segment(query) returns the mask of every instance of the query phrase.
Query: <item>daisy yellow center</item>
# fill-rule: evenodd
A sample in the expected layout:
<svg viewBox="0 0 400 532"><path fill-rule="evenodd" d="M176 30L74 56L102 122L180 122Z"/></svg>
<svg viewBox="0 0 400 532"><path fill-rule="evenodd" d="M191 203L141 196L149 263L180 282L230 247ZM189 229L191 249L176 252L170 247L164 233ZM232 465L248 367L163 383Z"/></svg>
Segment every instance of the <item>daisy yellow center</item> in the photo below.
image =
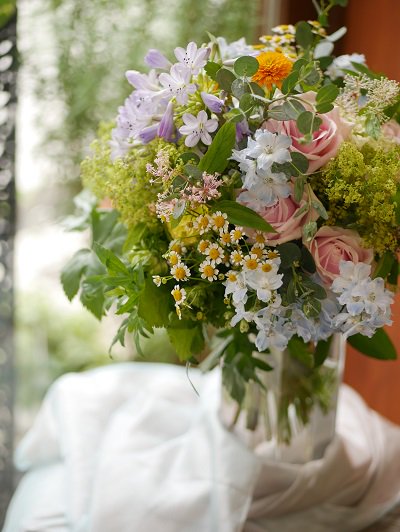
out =
<svg viewBox="0 0 400 532"><path fill-rule="evenodd" d="M272 266L269 264L267 263L262 265L262 271L265 272L270 272L272 270Z"/></svg>
<svg viewBox="0 0 400 532"><path fill-rule="evenodd" d="M255 254L259 259L261 258L263 254L263 250L259 247L252 247L251 252L251 254Z"/></svg>
<svg viewBox="0 0 400 532"><path fill-rule="evenodd" d="M258 262L256 258L248 258L245 263L247 268L250 270L254 270L257 269L258 265Z"/></svg>
<svg viewBox="0 0 400 532"><path fill-rule="evenodd" d="M203 272L206 277L212 277L214 274L214 268L210 265L206 265L204 268Z"/></svg>
<svg viewBox="0 0 400 532"><path fill-rule="evenodd" d="M235 240L239 240L242 236L242 232L239 230L234 230L233 233L233 239Z"/></svg>
<svg viewBox="0 0 400 532"><path fill-rule="evenodd" d="M184 268L182 267L177 267L175 271L174 275L176 279L181 280L185 278L186 276L186 272Z"/></svg>
<svg viewBox="0 0 400 532"><path fill-rule="evenodd" d="M208 218L204 217L202 217L199 222L199 226L204 229L208 227L209 223L209 222Z"/></svg>
<svg viewBox="0 0 400 532"><path fill-rule="evenodd" d="M213 260L215 260L219 258L220 257L220 253L218 249L214 248L211 248L209 252L209 257Z"/></svg>
<svg viewBox="0 0 400 532"><path fill-rule="evenodd" d="M259 70L253 75L252 80L261 85L265 85L270 90L273 84L274 84L280 88L283 80L288 76L292 69L292 63L283 53L272 51L266 51L268 52L263 52L256 57L259 64Z"/></svg>
<svg viewBox="0 0 400 532"><path fill-rule="evenodd" d="M173 254L169 257L169 261L171 265L175 265L178 264L179 260L178 256L176 254Z"/></svg>
<svg viewBox="0 0 400 532"><path fill-rule="evenodd" d="M177 253L177 254L181 254L182 252L182 246L179 244L173 244L171 247L171 251L173 251Z"/></svg>
<svg viewBox="0 0 400 532"><path fill-rule="evenodd" d="M175 289L172 292L172 294L174 298L175 301L178 302L182 300L182 294L181 290Z"/></svg>
<svg viewBox="0 0 400 532"><path fill-rule="evenodd" d="M232 257L232 261L237 264L241 262L242 261L242 257L240 253L234 253Z"/></svg>
<svg viewBox="0 0 400 532"><path fill-rule="evenodd" d="M279 257L279 254L278 253L273 251L269 251L268 254L268 258L270 259L274 259Z"/></svg>
<svg viewBox="0 0 400 532"><path fill-rule="evenodd" d="M232 273L229 273L228 276L228 280L231 282L235 282L237 281L237 277L236 274Z"/></svg>
<svg viewBox="0 0 400 532"><path fill-rule="evenodd" d="M230 234L228 233L224 233L221 237L221 241L226 244L230 243Z"/></svg>
<svg viewBox="0 0 400 532"><path fill-rule="evenodd" d="M207 241L203 241L199 243L199 251L202 253L204 253L208 247L209 246L209 242Z"/></svg>
<svg viewBox="0 0 400 532"><path fill-rule="evenodd" d="M261 234L257 234L255 239L257 243L265 243L265 237Z"/></svg>
<svg viewBox="0 0 400 532"><path fill-rule="evenodd" d="M225 223L225 218L222 216L219 215L214 217L214 223L215 227L220 228L224 227Z"/></svg>

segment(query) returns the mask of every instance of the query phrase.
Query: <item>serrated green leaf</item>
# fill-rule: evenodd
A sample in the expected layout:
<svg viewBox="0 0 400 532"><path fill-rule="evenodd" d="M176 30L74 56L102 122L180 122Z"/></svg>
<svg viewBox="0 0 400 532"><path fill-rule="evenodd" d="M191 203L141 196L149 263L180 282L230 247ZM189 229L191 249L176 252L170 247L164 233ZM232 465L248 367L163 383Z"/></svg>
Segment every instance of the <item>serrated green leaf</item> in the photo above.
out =
<svg viewBox="0 0 400 532"><path fill-rule="evenodd" d="M97 242L102 244L106 241L117 222L120 215L117 210L109 210L103 211L94 209L91 214L92 234L92 238L93 242Z"/></svg>
<svg viewBox="0 0 400 532"><path fill-rule="evenodd" d="M117 255L110 250L102 246L98 243L94 241L93 249L100 261L107 269L109 273L114 274L128 274L128 270L126 266L117 256Z"/></svg>
<svg viewBox="0 0 400 532"><path fill-rule="evenodd" d="M221 89L225 90L227 92L231 92L231 87L233 82L236 78L236 77L233 72L225 68L220 68L216 74L216 80L219 85Z"/></svg>
<svg viewBox="0 0 400 532"><path fill-rule="evenodd" d="M194 355L200 352L204 343L204 338L201 326L197 324L193 326L193 322L182 322L174 326L170 326L167 330L168 336L172 344L175 349L180 360L183 361L190 359Z"/></svg>
<svg viewBox="0 0 400 532"><path fill-rule="evenodd" d="M396 348L383 328L377 330L371 338L357 334L349 337L347 341L353 347L365 355L378 359L385 360L395 360L397 357Z"/></svg>
<svg viewBox="0 0 400 532"><path fill-rule="evenodd" d="M79 290L81 279L88 266L89 262L91 260L92 252L88 249L82 249L75 253L74 255L63 268L61 274L61 282L66 295L70 301L75 297Z"/></svg>
<svg viewBox="0 0 400 532"><path fill-rule="evenodd" d="M102 282L95 279L87 278L82 282L81 287L80 300L84 307L91 312L94 316L100 320L104 314L104 304L105 300L104 293L104 287Z"/></svg>
<svg viewBox="0 0 400 532"><path fill-rule="evenodd" d="M235 145L236 135L236 126L231 122L227 122L219 129L217 133L203 158L200 161L198 167L203 171L210 173L217 173L222 174L228 163L228 159L232 156L232 151Z"/></svg>
<svg viewBox="0 0 400 532"><path fill-rule="evenodd" d="M275 233L276 231L272 226L257 213L251 209L232 200L222 200L213 204L212 209L213 212L220 211L227 214L229 222L235 225L257 229L262 231Z"/></svg>
<svg viewBox="0 0 400 532"><path fill-rule="evenodd" d="M236 59L233 67L236 75L244 77L250 77L254 75L258 71L259 67L259 63L258 63L257 59L251 56L243 56Z"/></svg>
<svg viewBox="0 0 400 532"><path fill-rule="evenodd" d="M216 76L217 72L221 69L221 65L217 63L212 61L208 61L205 66L204 69L208 76L214 80L216 81Z"/></svg>
<svg viewBox="0 0 400 532"><path fill-rule="evenodd" d="M163 285L157 288L152 279L147 278L143 288L139 295L138 316L144 320L149 327L166 327L169 323L169 314L172 309L172 297L167 288Z"/></svg>

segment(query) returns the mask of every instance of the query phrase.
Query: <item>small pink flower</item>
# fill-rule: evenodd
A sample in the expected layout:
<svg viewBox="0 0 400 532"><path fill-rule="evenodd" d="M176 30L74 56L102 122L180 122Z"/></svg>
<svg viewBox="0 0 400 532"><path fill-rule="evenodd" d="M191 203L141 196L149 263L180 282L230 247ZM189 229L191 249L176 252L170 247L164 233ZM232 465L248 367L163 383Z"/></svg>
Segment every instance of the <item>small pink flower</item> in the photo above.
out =
<svg viewBox="0 0 400 532"><path fill-rule="evenodd" d="M356 231L339 227L323 226L317 232L314 237L309 243L305 242L313 257L319 274L324 283L330 285L333 281L340 273L339 267L341 261L350 261L356 264L360 262L371 264L373 257L373 250L362 247L362 239Z"/></svg>
<svg viewBox="0 0 400 532"><path fill-rule="evenodd" d="M347 138L351 131L352 125L344 120L340 115L339 110L336 106L332 111L318 116L322 119L322 123L318 131L313 134L313 140L303 145L300 141L304 135L298 129L295 120L281 121L270 119L265 122L263 127L269 131L287 135L292 139L291 151L298 151L307 157L309 161L308 173L313 173L327 163L331 158L335 157L342 142ZM315 93L311 91L297 96L303 100L303 102L315 103Z"/></svg>

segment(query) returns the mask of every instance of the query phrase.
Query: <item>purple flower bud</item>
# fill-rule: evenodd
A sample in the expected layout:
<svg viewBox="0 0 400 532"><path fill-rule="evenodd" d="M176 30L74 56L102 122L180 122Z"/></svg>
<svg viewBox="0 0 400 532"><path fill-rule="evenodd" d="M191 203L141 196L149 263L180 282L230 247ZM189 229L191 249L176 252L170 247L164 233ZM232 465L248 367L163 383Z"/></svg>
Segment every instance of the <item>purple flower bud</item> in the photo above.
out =
<svg viewBox="0 0 400 532"><path fill-rule="evenodd" d="M157 123L146 127L142 129L139 135L140 140L145 144L149 143L152 140L156 137L158 128L158 124Z"/></svg>
<svg viewBox="0 0 400 532"><path fill-rule="evenodd" d="M216 113L220 113L224 104L222 100L215 96L211 94L209 94L205 92L201 92L201 96L204 103L212 112Z"/></svg>
<svg viewBox="0 0 400 532"><path fill-rule="evenodd" d="M251 132L249 128L248 123L246 119L245 119L240 122L236 123L236 142L240 142L245 136L247 136L251 134Z"/></svg>
<svg viewBox="0 0 400 532"><path fill-rule="evenodd" d="M173 120L173 105L171 101L170 101L167 106L166 110L159 124L157 133L159 137L163 138L167 141L171 141L173 137L174 130L175 128Z"/></svg>
<svg viewBox="0 0 400 532"><path fill-rule="evenodd" d="M146 55L144 59L146 64L152 68L160 69L165 70L169 70L171 66L170 61L159 51L155 49L150 49Z"/></svg>

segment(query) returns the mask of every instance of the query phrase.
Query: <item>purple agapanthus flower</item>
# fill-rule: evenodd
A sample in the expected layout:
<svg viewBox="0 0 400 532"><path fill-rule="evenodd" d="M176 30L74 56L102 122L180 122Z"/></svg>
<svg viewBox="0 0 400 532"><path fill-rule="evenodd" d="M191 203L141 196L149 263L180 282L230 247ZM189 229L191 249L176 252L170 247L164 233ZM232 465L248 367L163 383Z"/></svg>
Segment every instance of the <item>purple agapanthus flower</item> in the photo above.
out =
<svg viewBox="0 0 400 532"><path fill-rule="evenodd" d="M202 93L201 91L201 97L204 103L212 112L217 113L221 113L224 104L223 100L222 100L216 96L211 94L209 94L203 91Z"/></svg>
<svg viewBox="0 0 400 532"><path fill-rule="evenodd" d="M169 70L172 65L170 61L157 49L150 49L146 55L144 59L146 64L152 68L157 69L165 70Z"/></svg>

